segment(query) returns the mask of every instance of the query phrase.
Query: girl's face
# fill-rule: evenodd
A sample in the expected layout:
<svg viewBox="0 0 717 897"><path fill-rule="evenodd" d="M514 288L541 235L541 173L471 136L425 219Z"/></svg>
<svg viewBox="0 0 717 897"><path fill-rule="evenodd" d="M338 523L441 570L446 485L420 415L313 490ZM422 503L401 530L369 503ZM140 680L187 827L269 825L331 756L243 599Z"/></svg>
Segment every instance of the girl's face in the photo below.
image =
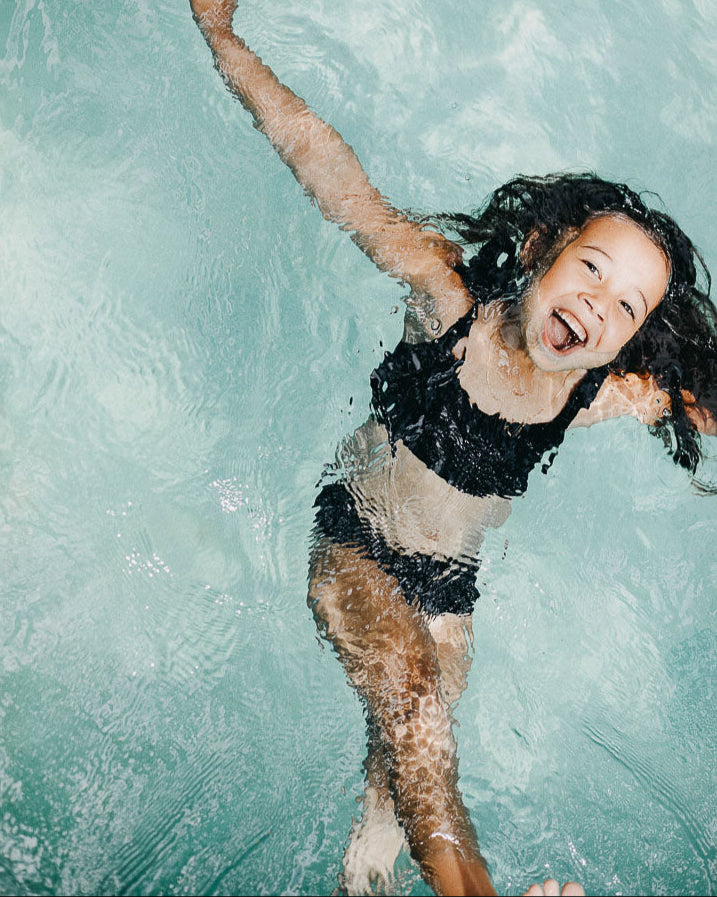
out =
<svg viewBox="0 0 717 897"><path fill-rule="evenodd" d="M527 353L538 368L548 371L583 369L598 367L612 361L662 299L669 280L669 265L663 252L636 223L625 217L604 215L591 220L583 227L578 236L565 247L550 268L528 288L521 310L521 320Z"/></svg>

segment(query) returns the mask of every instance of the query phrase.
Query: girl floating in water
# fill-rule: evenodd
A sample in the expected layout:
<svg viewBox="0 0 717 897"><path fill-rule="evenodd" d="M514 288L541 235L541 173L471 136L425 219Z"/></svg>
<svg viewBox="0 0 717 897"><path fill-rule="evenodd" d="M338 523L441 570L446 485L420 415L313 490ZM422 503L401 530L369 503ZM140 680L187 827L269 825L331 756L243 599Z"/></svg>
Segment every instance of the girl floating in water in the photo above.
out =
<svg viewBox="0 0 717 897"><path fill-rule="evenodd" d="M191 0L194 16L213 53L218 71L327 219L336 222L381 269L411 287L404 338L372 374L373 414L345 445L341 461L326 479L316 502L316 539L311 560L309 600L322 635L332 644L365 704L369 734L363 818L354 828L344 860L343 886L352 893L366 889L369 877L388 874L404 838L426 881L439 894L495 894L460 792L451 711L466 684L480 547L485 528L500 526L509 514L511 498L525 492L531 471L560 445L568 429L625 414L635 415L665 439L676 461L694 473L700 460L699 431L717 434L717 317L709 299L709 276L689 239L666 214L649 208L634 191L591 175L520 176L497 190L475 216L444 215L419 223L394 208L370 183L352 149L273 74L231 29L236 0ZM583 893L568 884L563 893ZM544 890L558 893L552 880Z"/></svg>

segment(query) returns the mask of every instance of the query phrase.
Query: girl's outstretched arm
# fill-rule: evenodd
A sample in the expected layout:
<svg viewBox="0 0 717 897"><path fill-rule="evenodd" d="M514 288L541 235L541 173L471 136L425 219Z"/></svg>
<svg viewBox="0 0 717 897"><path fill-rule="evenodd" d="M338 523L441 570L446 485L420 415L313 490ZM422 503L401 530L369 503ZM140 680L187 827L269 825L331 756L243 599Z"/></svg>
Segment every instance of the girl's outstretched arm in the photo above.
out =
<svg viewBox="0 0 717 897"><path fill-rule="evenodd" d="M461 249L442 235L418 224L396 209L372 186L355 153L336 131L311 111L305 102L279 81L271 69L259 59L232 30L232 20L238 0L190 0L194 17L214 55L215 65L228 86L254 118L255 125L270 141L306 192L314 198L323 216L348 231L356 244L384 271L409 284L419 303L445 328L453 323L472 306L472 302L453 266L461 259Z"/></svg>
<svg viewBox="0 0 717 897"><path fill-rule="evenodd" d="M572 423L570 427L589 426L595 423L621 416L632 416L649 425L656 425L662 417L671 414L671 401L667 392L661 390L652 376L629 373L622 377L612 374L605 381L596 398L588 408L581 410ZM710 410L698 404L694 396L686 390L681 390L687 416L699 432L713 436L717 435L717 420Z"/></svg>
<svg viewBox="0 0 717 897"><path fill-rule="evenodd" d="M671 408L670 396L659 388L651 376L628 373L623 377L613 374L609 375L601 387L595 399L588 408L581 410L570 425L572 427L587 427L599 422L621 416L634 416L644 424L655 425Z"/></svg>

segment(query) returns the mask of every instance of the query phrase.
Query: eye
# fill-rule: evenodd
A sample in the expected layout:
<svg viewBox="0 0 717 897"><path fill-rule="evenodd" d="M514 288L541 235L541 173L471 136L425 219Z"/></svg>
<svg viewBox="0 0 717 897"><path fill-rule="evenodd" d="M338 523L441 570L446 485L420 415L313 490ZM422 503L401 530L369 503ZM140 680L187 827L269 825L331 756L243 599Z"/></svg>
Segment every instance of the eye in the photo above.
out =
<svg viewBox="0 0 717 897"><path fill-rule="evenodd" d="M583 263L590 272L599 279L601 278L601 273L598 267L591 261L587 259L582 259Z"/></svg>
<svg viewBox="0 0 717 897"><path fill-rule="evenodd" d="M633 321L635 320L635 314L633 309L629 303L625 300L621 300L620 303L621 308L628 314Z"/></svg>

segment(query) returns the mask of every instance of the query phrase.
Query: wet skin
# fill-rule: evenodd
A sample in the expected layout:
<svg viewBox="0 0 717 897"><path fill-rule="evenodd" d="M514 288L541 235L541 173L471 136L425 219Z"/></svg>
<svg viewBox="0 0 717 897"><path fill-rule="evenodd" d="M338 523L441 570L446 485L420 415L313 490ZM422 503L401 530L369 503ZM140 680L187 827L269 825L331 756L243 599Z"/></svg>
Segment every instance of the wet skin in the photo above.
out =
<svg viewBox="0 0 717 897"><path fill-rule="evenodd" d="M545 371L588 370L612 361L660 302L668 284L669 266L663 252L636 223L622 216L601 216L590 221L573 241L566 246L550 268L528 292L522 307L521 320L527 354L538 368ZM572 342L564 349L556 344L567 328L573 332Z"/></svg>

